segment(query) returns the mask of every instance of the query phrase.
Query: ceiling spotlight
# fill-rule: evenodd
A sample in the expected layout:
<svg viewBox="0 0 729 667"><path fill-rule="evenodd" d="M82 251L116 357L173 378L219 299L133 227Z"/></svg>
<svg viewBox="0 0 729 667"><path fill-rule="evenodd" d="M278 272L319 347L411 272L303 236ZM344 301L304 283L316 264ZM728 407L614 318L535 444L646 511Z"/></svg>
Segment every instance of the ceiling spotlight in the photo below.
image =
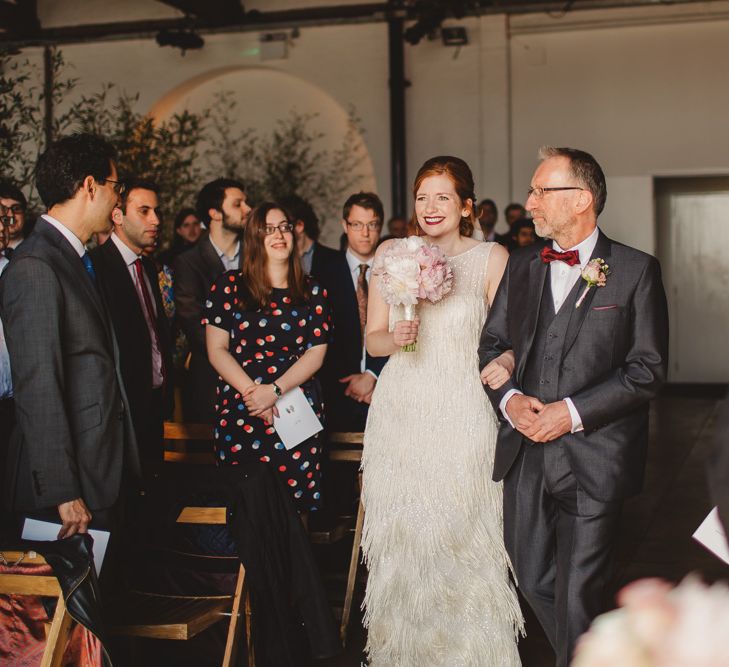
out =
<svg viewBox="0 0 729 667"><path fill-rule="evenodd" d="M204 39L192 30L174 30L162 29L156 36L156 40L159 46L170 46L181 49L183 56L187 50L197 50L203 48L204 44Z"/></svg>
<svg viewBox="0 0 729 667"><path fill-rule="evenodd" d="M466 28L462 27L443 27L441 30L441 35L442 41L445 46L451 46L460 47L468 44L468 37Z"/></svg>

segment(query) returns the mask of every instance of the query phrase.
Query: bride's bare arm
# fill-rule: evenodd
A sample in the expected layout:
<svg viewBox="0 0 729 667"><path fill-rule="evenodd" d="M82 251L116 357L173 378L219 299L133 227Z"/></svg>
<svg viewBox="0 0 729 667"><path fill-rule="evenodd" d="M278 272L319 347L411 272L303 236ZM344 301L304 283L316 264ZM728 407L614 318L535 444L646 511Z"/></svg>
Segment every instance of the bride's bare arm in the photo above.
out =
<svg viewBox="0 0 729 667"><path fill-rule="evenodd" d="M502 245L495 245L491 250L489 256L486 276L485 293L490 308L493 304L495 295L502 278L509 256L508 252Z"/></svg>
<svg viewBox="0 0 729 667"><path fill-rule="evenodd" d="M482 382L494 390L500 388L512 375L515 365L515 358L512 350L508 350L485 366L481 373ZM494 297L502 278L509 256L508 251L500 245L495 245L490 252L488 263L485 286L485 292L489 307L493 304Z"/></svg>
<svg viewBox="0 0 729 667"><path fill-rule="evenodd" d="M369 354L376 357L388 356L399 350L403 346L415 342L418 331L418 319L412 322L400 321L395 324L394 331L389 332L389 306L383 299L379 287L380 277L372 274L369 282L366 342L366 347ZM387 248L390 242L386 241L378 248L375 259Z"/></svg>

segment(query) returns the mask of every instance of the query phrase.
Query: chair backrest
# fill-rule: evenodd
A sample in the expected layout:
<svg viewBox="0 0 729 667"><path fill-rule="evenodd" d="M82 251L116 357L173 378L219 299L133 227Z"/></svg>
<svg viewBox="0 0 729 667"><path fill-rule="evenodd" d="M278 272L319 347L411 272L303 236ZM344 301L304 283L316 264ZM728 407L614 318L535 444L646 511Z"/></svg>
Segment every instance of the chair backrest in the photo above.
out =
<svg viewBox="0 0 729 667"><path fill-rule="evenodd" d="M208 424L190 423L174 422L164 421L164 434L163 436L165 440L191 440L208 441L213 439L214 429L212 425Z"/></svg>
<svg viewBox="0 0 729 667"><path fill-rule="evenodd" d="M52 574L47 574L47 568L41 568L47 564L44 558L35 552L1 551L4 562L11 566L20 565L33 565L43 569L44 574L34 574L30 573L20 574L4 573L0 574L0 594L11 595L35 595L57 597L61 596L61 590L56 577Z"/></svg>
<svg viewBox="0 0 729 667"><path fill-rule="evenodd" d="M165 442L164 459L165 463L178 463L208 465L215 464L215 457L212 447L214 432L213 426L208 424L169 422L164 422L164 432L163 437ZM210 443L209 451L188 451L188 446L190 442Z"/></svg>
<svg viewBox="0 0 729 667"><path fill-rule="evenodd" d="M328 434L328 458L332 461L343 461L356 462L361 461L364 432L332 432Z"/></svg>
<svg viewBox="0 0 729 667"><path fill-rule="evenodd" d="M40 667L61 667L66 644L70 633L72 619L67 612L61 590L56 577L48 573L49 569L44 558L35 552L4 551L0 548L1 561L8 564L12 567L20 564L38 566L39 574L28 572L22 574L4 573L0 574L0 594L57 597L56 609L47 636L45 649L41 660Z"/></svg>

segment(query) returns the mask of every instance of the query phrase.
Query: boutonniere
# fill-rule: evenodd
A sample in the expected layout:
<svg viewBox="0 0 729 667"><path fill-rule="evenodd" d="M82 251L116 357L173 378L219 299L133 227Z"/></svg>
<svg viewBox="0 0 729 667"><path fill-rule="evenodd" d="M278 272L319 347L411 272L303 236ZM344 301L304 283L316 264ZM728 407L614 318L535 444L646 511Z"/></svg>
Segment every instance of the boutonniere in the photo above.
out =
<svg viewBox="0 0 729 667"><path fill-rule="evenodd" d="M603 287L606 285L607 277L610 273L609 265L601 258L594 258L589 261L581 273L582 279L587 283L576 303L574 308L579 308L584 300L589 291L593 287Z"/></svg>

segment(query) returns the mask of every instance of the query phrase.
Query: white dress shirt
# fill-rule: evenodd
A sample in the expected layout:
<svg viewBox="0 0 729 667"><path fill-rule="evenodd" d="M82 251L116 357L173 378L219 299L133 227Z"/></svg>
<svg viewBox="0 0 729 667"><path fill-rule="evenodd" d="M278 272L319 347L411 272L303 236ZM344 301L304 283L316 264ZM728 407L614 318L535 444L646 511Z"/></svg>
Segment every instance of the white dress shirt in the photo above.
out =
<svg viewBox="0 0 729 667"><path fill-rule="evenodd" d="M236 243L234 256L230 257L226 256L223 251L219 249L213 241L211 237L209 237L210 242L223 264L226 271L234 270L238 270L239 268L240 240Z"/></svg>
<svg viewBox="0 0 729 667"><path fill-rule="evenodd" d="M568 250L576 250L579 256L580 263L573 266L559 260L551 261L550 274L550 285L552 294L554 310L557 313L570 293L590 259L597 243L599 232L597 226L594 231L579 244L571 248L563 249L554 240L551 245L556 252L564 252ZM573 401L568 396L564 400L569 410L572 422L571 432L575 433L583 430L582 420L574 405ZM516 394L522 394L520 390L510 389L502 399L499 406L502 413L512 427L514 426L506 411L506 406L510 398Z"/></svg>
<svg viewBox="0 0 729 667"><path fill-rule="evenodd" d="M144 285L140 285L134 263L141 258L130 248L113 232L111 238L121 255L126 265L140 302L140 306L149 332L152 351L152 374L153 388L158 388L162 386L164 381L162 366L162 357L157 340L155 323L151 321L140 289L146 290L153 308L155 317L157 316L157 309L153 291L147 275L143 271Z"/></svg>
<svg viewBox="0 0 729 667"><path fill-rule="evenodd" d="M362 261L352 253L348 248L345 254L350 271L354 287L356 293L360 270L359 268L361 264L366 264L368 267L365 272L365 278L369 287L372 265L374 258L373 256L368 260ZM377 379L378 376L372 371L366 368L366 350L365 341L363 341L362 353L360 367L360 373L368 372Z"/></svg>

